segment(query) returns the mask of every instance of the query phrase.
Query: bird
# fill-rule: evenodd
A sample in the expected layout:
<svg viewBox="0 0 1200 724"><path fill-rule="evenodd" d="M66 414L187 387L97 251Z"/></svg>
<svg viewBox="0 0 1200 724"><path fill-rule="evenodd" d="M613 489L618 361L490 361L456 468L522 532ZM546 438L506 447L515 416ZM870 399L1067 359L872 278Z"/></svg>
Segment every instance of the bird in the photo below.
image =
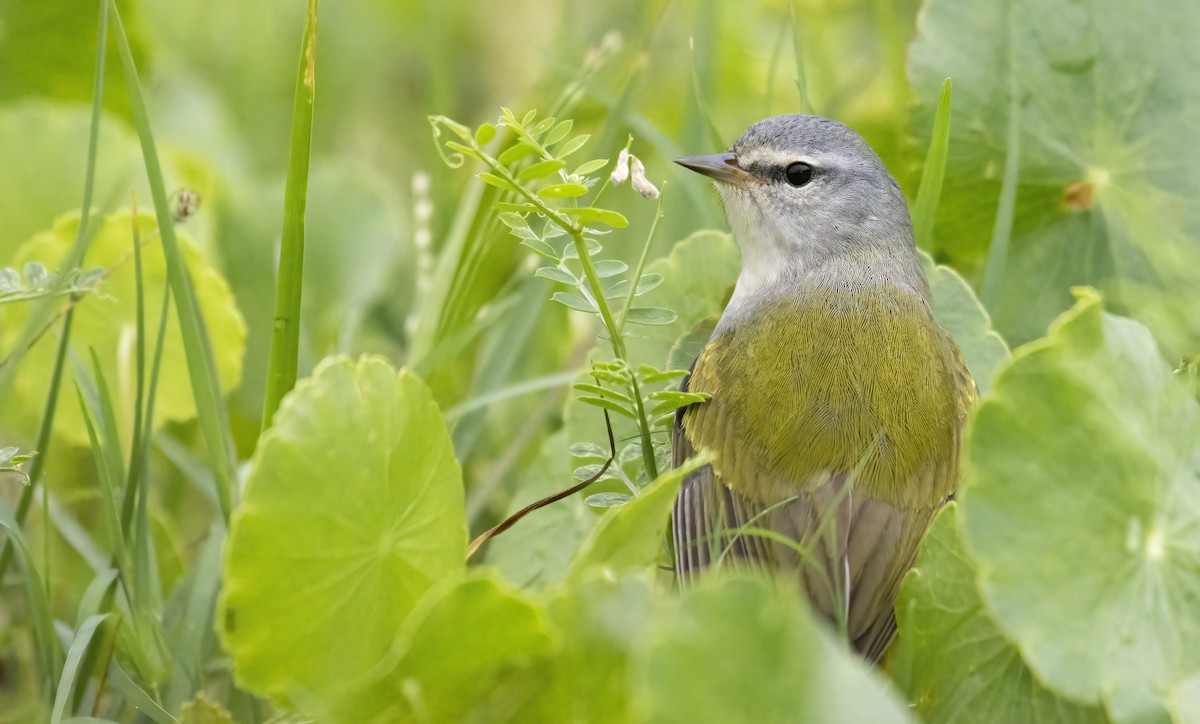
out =
<svg viewBox="0 0 1200 724"><path fill-rule="evenodd" d="M692 586L711 569L729 565L746 566L798 584L812 608L842 631L855 651L870 663L878 662L896 634L895 602L902 576L913 566L920 542L939 509L953 496L959 476L960 438L978 391L957 344L936 321L904 194L882 160L858 133L838 121L811 115L780 115L756 122L723 153L678 158L676 163L714 180L742 258L733 294L679 389L708 396L675 412L672 463L677 467L703 449L712 452L712 462L685 477L672 511L672 535L677 578L684 589Z"/></svg>

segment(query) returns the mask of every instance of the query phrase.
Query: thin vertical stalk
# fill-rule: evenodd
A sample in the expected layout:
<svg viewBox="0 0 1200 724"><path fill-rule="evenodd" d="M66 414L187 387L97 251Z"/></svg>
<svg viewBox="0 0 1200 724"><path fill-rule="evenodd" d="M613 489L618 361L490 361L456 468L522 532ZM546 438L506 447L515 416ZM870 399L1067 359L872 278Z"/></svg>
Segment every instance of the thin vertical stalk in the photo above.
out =
<svg viewBox="0 0 1200 724"><path fill-rule="evenodd" d="M228 423L212 356L211 347L175 230L160 163L141 89L137 69L115 0L109 0L109 7L126 81L132 119L139 137L165 259L169 285L176 300L176 308L199 424L212 466L223 519L227 522L234 504L235 486L234 456L228 434Z"/></svg>
<svg viewBox="0 0 1200 724"><path fill-rule="evenodd" d="M294 96L289 163L287 172L281 249L278 273L276 303L262 423L263 430L268 429L283 397L293 388L297 379L304 261L305 215L315 94L315 60L317 28L318 0L309 0Z"/></svg>
<svg viewBox="0 0 1200 724"><path fill-rule="evenodd" d="M935 121L930 144L922 171L921 180L913 210L913 223L915 240L918 246L929 251L933 251L933 230L942 191L947 161L950 127L951 93L951 79L947 78L943 83L935 116Z"/></svg>

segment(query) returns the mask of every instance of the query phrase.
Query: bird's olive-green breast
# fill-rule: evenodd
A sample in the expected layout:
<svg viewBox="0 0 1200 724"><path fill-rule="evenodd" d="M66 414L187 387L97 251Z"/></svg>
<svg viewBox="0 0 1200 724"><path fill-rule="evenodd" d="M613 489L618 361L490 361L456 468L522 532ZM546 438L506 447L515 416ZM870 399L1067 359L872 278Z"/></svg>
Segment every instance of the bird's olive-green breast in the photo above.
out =
<svg viewBox="0 0 1200 724"><path fill-rule="evenodd" d="M934 321L926 301L911 290L882 280L848 288L831 285L798 288L795 294L768 298L743 311L741 320L716 334L696 362L689 389L712 394L710 402L688 409L683 423L692 444L718 453L714 468L720 477L740 493L763 502L779 500L825 481L829 473L851 473L860 492L902 506L929 505L946 497L953 488L953 460L956 456L960 401L956 399L956 365L961 365L951 341Z"/></svg>

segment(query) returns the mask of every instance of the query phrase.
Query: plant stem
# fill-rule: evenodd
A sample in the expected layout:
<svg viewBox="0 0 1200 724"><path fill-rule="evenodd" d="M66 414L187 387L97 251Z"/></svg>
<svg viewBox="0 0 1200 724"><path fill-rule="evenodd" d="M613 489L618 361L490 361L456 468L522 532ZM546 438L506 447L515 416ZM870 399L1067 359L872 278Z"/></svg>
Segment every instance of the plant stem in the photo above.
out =
<svg viewBox="0 0 1200 724"><path fill-rule="evenodd" d="M277 279L277 295L262 422L262 430L268 429L283 397L294 387L298 374L298 364L304 257L306 203L315 93L315 47L317 28L318 0L309 0L294 97L289 163L287 172L281 249Z"/></svg>
<svg viewBox="0 0 1200 724"><path fill-rule="evenodd" d="M517 181L506 168L472 142L472 146L478 151L486 164L495 174L502 178L541 213L565 231L573 241L588 285L610 341L615 357L625 365L629 372L630 385L636 413L644 464L648 477L652 480L659 476L651 438L650 423L646 416L636 376L629 359L620 328L616 322L608 305L602 285L589 254L582 228L570 222Z"/></svg>

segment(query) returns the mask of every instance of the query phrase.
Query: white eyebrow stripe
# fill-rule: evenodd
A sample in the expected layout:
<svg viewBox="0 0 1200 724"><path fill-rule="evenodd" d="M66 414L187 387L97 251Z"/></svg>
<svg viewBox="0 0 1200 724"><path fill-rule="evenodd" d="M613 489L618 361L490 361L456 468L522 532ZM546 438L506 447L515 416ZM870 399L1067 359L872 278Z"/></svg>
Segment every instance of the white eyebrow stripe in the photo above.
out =
<svg viewBox="0 0 1200 724"><path fill-rule="evenodd" d="M738 155L738 163L744 167L757 164L782 167L795 162L803 162L814 166L818 165L815 159L809 155L761 147L748 150Z"/></svg>

